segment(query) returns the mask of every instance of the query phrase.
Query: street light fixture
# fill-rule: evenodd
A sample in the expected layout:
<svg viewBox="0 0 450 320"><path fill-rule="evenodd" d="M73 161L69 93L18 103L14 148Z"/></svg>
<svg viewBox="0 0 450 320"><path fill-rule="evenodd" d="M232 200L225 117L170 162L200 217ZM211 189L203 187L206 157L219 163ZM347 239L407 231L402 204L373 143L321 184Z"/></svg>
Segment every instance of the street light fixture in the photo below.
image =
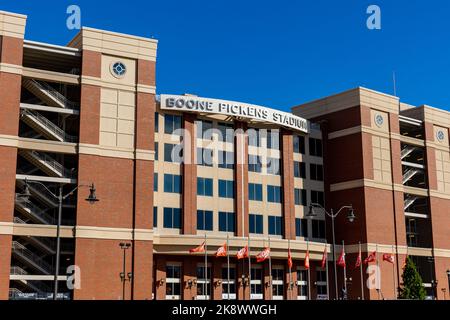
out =
<svg viewBox="0 0 450 320"><path fill-rule="evenodd" d="M130 283L133 277L133 276L132 272L126 273L126 251L131 247L131 243L120 243L119 245L120 247L123 251L123 270L120 274L120 278L122 283L123 291L122 300L125 300L125 285L126 281L130 281ZM95 194L95 189L94 191L94 196ZM129 278L126 278L126 274L127 276Z"/></svg>
<svg viewBox="0 0 450 320"><path fill-rule="evenodd" d="M90 193L87 199L84 200L88 201L92 205L100 200L96 197L95 191L96 191L94 184L88 185L80 185L71 190L70 192L63 196L63 186L64 185L60 184L58 194L53 193L46 185L38 181L31 181L25 180L25 185L24 192L19 195L21 201L28 202L31 195L29 184L34 184L42 186L52 197L58 200L58 214L57 225L56 248L56 259L54 275L54 287L53 300L57 300L58 288L58 280L60 264L60 231L62 220L62 208L63 202L77 190L83 187L90 187Z"/></svg>
<svg viewBox="0 0 450 320"><path fill-rule="evenodd" d="M327 212L323 206L317 203L311 203L309 207L308 213L306 215L307 218L313 218L318 215L314 212L314 208L318 208L322 210L326 215L331 218L332 232L332 244L333 254L332 252L333 260L334 273L335 291L335 297L337 300L339 295L338 293L337 276L336 253L335 255L336 250L335 231L335 219L343 210L347 209L348 211L347 220L351 223L355 222L356 217L353 206L351 205L341 207L335 214L332 208L330 212Z"/></svg>

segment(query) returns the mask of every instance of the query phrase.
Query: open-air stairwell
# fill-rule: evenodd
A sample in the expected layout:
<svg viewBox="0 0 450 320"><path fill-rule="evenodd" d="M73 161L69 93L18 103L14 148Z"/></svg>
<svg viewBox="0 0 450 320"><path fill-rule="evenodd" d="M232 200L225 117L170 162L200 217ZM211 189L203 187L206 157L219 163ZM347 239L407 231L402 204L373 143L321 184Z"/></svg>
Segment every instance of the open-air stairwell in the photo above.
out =
<svg viewBox="0 0 450 320"><path fill-rule="evenodd" d="M23 279L19 280L16 281L19 281L23 285L35 293L44 293L51 292L51 288L44 284L39 282L34 282L34 283L28 280L24 280ZM15 266L11 266L10 269L10 275L15 276L25 276L29 275L29 273L23 269L19 267ZM18 289L18 293L23 293L19 291Z"/></svg>
<svg viewBox="0 0 450 320"><path fill-rule="evenodd" d="M61 142L69 142L73 143L77 141L77 137L69 135L62 129L54 123L36 111L27 109L21 109L21 120L48 139Z"/></svg>
<svg viewBox="0 0 450 320"><path fill-rule="evenodd" d="M36 166L44 172L53 177L66 178L70 178L74 176L74 172L65 168L64 166L54 159L46 154L32 150L21 150L19 153L22 157L28 160L28 161Z"/></svg>
<svg viewBox="0 0 450 320"><path fill-rule="evenodd" d="M403 184L405 184L409 181L416 175L422 171L419 169L410 168L412 169L408 169L403 175Z"/></svg>
<svg viewBox="0 0 450 320"><path fill-rule="evenodd" d="M413 152L419 149L418 147L407 145L401 151L401 160L403 160L407 157Z"/></svg>
<svg viewBox="0 0 450 320"><path fill-rule="evenodd" d="M53 255L56 253L55 248L55 243L50 240L45 238L31 237L21 237L23 243L28 244L32 244L33 246L45 251L45 253L49 255ZM26 224L26 222L21 219L15 216L13 220L15 224Z"/></svg>
<svg viewBox="0 0 450 320"><path fill-rule="evenodd" d="M69 100L62 94L54 88L45 82L39 81L32 79L23 79L22 83L25 88L49 106L71 109L75 109L79 108L79 104Z"/></svg>
<svg viewBox="0 0 450 320"><path fill-rule="evenodd" d="M20 260L25 264L39 272L45 275L50 275L52 272L52 266L37 255L28 249L23 245L17 241L13 241L12 246L12 253L16 258Z"/></svg>
<svg viewBox="0 0 450 320"><path fill-rule="evenodd" d="M418 198L419 197L413 196L409 196L405 199L404 204L404 211L407 212L409 208L413 205Z"/></svg>
<svg viewBox="0 0 450 320"><path fill-rule="evenodd" d="M58 204L55 199L48 195L48 191L42 186L38 184L28 184L28 187L30 192L32 196L42 203L51 208L55 208L59 205ZM23 189L25 186L25 181L23 180L16 180L17 186Z"/></svg>
<svg viewBox="0 0 450 320"><path fill-rule="evenodd" d="M38 224L43 224L50 225L54 224L54 218L45 212L45 210L39 207L28 201L27 202L19 200L16 200L15 205L15 209L29 219Z"/></svg>

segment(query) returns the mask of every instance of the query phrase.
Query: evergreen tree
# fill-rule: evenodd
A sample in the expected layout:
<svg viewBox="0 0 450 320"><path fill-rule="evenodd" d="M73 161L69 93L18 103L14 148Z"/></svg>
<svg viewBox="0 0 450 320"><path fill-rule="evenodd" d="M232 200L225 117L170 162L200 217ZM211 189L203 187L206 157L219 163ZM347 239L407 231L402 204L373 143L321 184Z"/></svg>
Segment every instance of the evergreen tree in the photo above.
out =
<svg viewBox="0 0 450 320"><path fill-rule="evenodd" d="M420 274L419 274L413 261L408 256L406 259L406 264L403 270L402 281L403 279L403 287L401 288L400 297L402 299L425 300L426 296L426 292Z"/></svg>

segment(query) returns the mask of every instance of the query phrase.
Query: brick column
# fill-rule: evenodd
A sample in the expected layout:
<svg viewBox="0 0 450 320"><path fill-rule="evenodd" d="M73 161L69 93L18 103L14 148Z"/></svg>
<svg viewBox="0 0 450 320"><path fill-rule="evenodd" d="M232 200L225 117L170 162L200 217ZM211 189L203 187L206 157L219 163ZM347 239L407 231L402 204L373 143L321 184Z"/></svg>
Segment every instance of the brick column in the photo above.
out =
<svg viewBox="0 0 450 320"><path fill-rule="evenodd" d="M281 139L282 161L282 181L283 203L283 209L284 217L283 222L285 239L296 240L295 223L295 208L294 189L293 146L293 135L291 131L281 130Z"/></svg>
<svg viewBox="0 0 450 320"><path fill-rule="evenodd" d="M297 277L296 269L297 265L294 261L292 269L291 278L290 278L289 274L289 270L288 266L286 266L285 279L285 295L287 300L297 300L298 290L297 285L296 287ZM289 288L289 283L292 282L293 286L291 290Z"/></svg>
<svg viewBox="0 0 450 320"><path fill-rule="evenodd" d="M156 273L155 271L156 276L154 280L156 282L155 285L155 299L158 300L165 300L166 296L166 285L167 281L166 270L166 258L163 256L158 256L156 259ZM180 284L181 290L180 288L181 291L183 287L183 283Z"/></svg>
<svg viewBox="0 0 450 320"><path fill-rule="evenodd" d="M23 52L23 38L25 29L26 17L11 14L4 12L0 12L0 19L2 22L0 29L0 141L2 136L18 136L20 104L22 78L20 72L22 66ZM0 257L0 300L8 300L9 283L11 259L12 227L14 209L16 174L17 148L8 146L0 142L0 152L1 156L0 165Z"/></svg>
<svg viewBox="0 0 450 320"><path fill-rule="evenodd" d="M181 289L183 293L183 295L182 299L187 301L188 300L194 300L197 294L197 287L193 284L191 288L188 285L188 281L190 280L194 281L197 277L196 276L196 260L191 258L186 258L183 262L183 274L182 278Z"/></svg>
<svg viewBox="0 0 450 320"><path fill-rule="evenodd" d="M197 234L197 167L195 159L196 159L196 140L195 127L196 115L186 113L183 117L183 127L186 132L184 144L184 162L182 165L183 179L182 177L183 191L182 197L183 223L183 234Z"/></svg>
<svg viewBox="0 0 450 320"><path fill-rule="evenodd" d="M235 127L236 132L235 141L235 191L236 235L239 237L247 237L249 233L249 212L248 189L248 139L246 135L247 124L242 122L236 122Z"/></svg>
<svg viewBox="0 0 450 320"><path fill-rule="evenodd" d="M236 260L236 267L237 281L236 290L237 300L250 300L250 292L251 292L249 282L245 287L242 283L242 275L245 275L246 278L248 278L248 259L245 259L245 263L243 260Z"/></svg>
<svg viewBox="0 0 450 320"><path fill-rule="evenodd" d="M214 259L212 265L212 274L213 274L211 287L212 291L212 299L215 300L222 300L222 283L224 279L222 279L222 264L224 263L223 259ZM220 285L215 285L218 284L220 281Z"/></svg>
<svg viewBox="0 0 450 320"><path fill-rule="evenodd" d="M264 262L263 265L263 284L262 282L263 288L263 296L264 300L272 300L272 286L268 286L265 284L270 283L270 275L269 264L268 262Z"/></svg>

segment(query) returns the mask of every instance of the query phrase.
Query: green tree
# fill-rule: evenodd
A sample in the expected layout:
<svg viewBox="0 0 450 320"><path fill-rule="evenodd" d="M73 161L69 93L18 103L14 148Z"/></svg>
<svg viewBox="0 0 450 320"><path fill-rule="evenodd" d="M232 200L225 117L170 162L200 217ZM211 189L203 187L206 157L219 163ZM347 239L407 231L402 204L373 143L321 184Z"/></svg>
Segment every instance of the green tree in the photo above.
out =
<svg viewBox="0 0 450 320"><path fill-rule="evenodd" d="M421 276L418 272L414 263L408 256L406 259L406 264L403 270L402 281L403 279L403 286L400 292L400 298L403 299L421 300L425 300L426 296L426 293Z"/></svg>

